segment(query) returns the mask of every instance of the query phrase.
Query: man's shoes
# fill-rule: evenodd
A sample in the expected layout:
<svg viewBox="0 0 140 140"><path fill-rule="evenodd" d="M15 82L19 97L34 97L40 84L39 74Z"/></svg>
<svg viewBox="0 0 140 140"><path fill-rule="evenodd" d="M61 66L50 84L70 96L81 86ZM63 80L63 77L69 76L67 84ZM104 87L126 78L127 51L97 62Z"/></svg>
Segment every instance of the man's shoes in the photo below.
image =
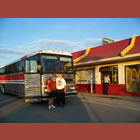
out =
<svg viewBox="0 0 140 140"><path fill-rule="evenodd" d="M53 105L51 105L51 108L57 108Z"/></svg>
<svg viewBox="0 0 140 140"><path fill-rule="evenodd" d="M49 105L48 108L49 110L53 107Z"/></svg>

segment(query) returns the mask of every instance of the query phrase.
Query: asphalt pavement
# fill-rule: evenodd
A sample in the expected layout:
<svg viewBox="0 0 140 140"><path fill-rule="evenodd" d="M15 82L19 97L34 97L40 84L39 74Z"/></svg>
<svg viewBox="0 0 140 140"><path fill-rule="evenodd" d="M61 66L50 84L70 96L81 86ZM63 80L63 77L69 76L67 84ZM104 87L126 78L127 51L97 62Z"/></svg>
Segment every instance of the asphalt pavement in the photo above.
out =
<svg viewBox="0 0 140 140"><path fill-rule="evenodd" d="M140 123L140 97L121 96L107 95L102 95L86 93L78 93L78 95L73 97L70 97L66 98L66 104L63 108L62 106L58 107L56 105L56 109L53 109L49 110L48 107L48 102L46 101L41 102L37 103L25 103L23 99L16 96L8 95L4 95L0 94L0 123Z"/></svg>

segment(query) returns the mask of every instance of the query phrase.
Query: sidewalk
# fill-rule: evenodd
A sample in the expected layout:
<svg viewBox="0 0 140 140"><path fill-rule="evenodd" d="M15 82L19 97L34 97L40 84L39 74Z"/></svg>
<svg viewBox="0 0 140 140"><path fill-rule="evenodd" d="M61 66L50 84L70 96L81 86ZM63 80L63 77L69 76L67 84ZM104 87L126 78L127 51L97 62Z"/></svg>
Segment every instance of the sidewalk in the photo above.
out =
<svg viewBox="0 0 140 140"><path fill-rule="evenodd" d="M106 98L119 99L127 100L135 102L139 102L140 104L140 96L128 96L114 95L106 95L94 93L93 94L84 92L78 92L79 96L80 94L86 96L90 96L102 98Z"/></svg>

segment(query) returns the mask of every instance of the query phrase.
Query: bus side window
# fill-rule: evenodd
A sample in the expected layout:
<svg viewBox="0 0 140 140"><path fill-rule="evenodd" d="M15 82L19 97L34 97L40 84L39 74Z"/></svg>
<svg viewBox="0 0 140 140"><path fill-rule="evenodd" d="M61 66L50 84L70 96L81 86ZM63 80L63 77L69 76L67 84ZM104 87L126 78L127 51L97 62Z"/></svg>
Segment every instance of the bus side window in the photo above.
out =
<svg viewBox="0 0 140 140"><path fill-rule="evenodd" d="M28 73L37 73L38 71L37 72L38 64L36 60L26 60L25 63L26 67L25 65L26 71Z"/></svg>
<svg viewBox="0 0 140 140"><path fill-rule="evenodd" d="M18 62L16 66L17 68L16 67L17 72L24 72L24 61L19 61L21 62Z"/></svg>
<svg viewBox="0 0 140 140"><path fill-rule="evenodd" d="M0 75L4 75L5 73L5 67L1 68L0 69Z"/></svg>

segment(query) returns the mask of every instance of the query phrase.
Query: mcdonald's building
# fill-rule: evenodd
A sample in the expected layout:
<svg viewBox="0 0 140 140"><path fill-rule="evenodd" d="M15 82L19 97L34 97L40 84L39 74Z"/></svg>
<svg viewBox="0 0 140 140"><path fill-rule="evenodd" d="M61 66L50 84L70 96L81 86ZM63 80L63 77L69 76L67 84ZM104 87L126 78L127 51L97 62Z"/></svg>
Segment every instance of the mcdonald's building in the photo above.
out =
<svg viewBox="0 0 140 140"><path fill-rule="evenodd" d="M88 47L87 49L72 53L73 57L74 64L76 71L76 89L81 92L91 92L91 91L93 87L93 93L96 94L103 94L103 90L104 76L109 73L110 81L110 82L108 90L108 94L111 95L121 95L136 96L140 96L140 36L136 36L135 33L132 37L127 39L95 47Z"/></svg>

